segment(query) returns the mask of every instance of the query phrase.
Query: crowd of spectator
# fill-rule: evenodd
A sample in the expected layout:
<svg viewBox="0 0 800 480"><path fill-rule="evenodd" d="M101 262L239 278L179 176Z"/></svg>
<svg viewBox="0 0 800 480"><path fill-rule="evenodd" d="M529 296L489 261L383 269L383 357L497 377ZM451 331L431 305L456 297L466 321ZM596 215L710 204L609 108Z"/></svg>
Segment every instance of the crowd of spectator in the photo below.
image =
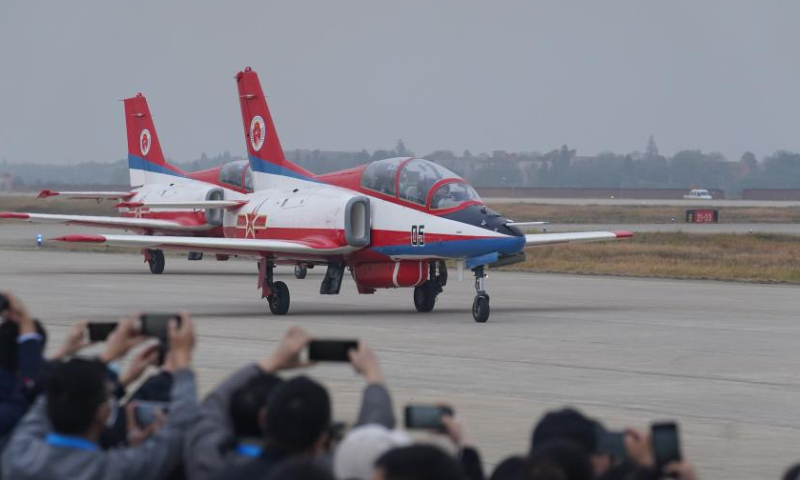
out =
<svg viewBox="0 0 800 480"><path fill-rule="evenodd" d="M314 366L302 355L310 340L309 334L297 326L289 329L273 353L236 371L199 402L192 358L196 341L194 322L185 312L170 320L165 340L148 339L135 319L121 320L102 345L101 353L95 357L77 355L89 345L86 322L77 322L52 356L44 358L46 331L19 300L7 292L0 295L0 449L0 478L19 480L108 480L113 479L272 480L553 480L698 478L686 460L658 461L648 434L631 429L612 435L597 421L570 407L546 413L534 427L529 444L519 446L527 454L508 456L486 476L477 446L465 439L463 427L451 408L443 408L437 432L444 442L422 443L397 426L393 403L379 362L373 351L362 342L348 352L350 364L365 382L356 423L347 427L332 417L332 400L326 387L309 377L295 372ZM124 372L118 372L117 362L133 350L139 351ZM621 440L617 446L607 446L609 437Z"/></svg>

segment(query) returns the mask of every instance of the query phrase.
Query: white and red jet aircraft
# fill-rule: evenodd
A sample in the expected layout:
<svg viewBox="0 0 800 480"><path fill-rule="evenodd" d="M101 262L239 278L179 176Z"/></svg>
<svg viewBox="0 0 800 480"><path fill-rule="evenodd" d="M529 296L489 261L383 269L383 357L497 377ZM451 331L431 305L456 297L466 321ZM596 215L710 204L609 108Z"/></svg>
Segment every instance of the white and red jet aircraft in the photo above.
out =
<svg viewBox="0 0 800 480"><path fill-rule="evenodd" d="M128 159L131 190L123 192L72 192L44 190L39 194L39 198L53 197L82 200L119 200L120 216L99 216L69 215L11 212L0 212L0 219L22 221L32 223L59 223L71 225L96 226L129 230L146 235L172 235L208 237L223 237L221 208L240 207L245 202L246 193L252 192L250 172L247 161L232 162L220 167L192 173L187 173L166 162L146 99L142 94L124 100L128 147ZM160 249L143 249L143 253L152 273L159 274L164 271L165 261L163 253ZM202 252L190 252L189 259L194 260L202 258Z"/></svg>
<svg viewBox="0 0 800 480"><path fill-rule="evenodd" d="M327 270L320 289L320 294L338 294L346 267L350 271L360 294L370 294L381 288L414 287L413 301L419 312L430 312L448 279L445 261L449 259L474 271L477 294L471 308L476 322L486 322L490 312L489 296L484 288L486 268L523 261L525 247L557 244L616 240L633 236L628 232L593 232L525 234L519 229L532 224L513 222L488 208L471 186L458 176L437 164L420 158L390 158L347 170L324 175L316 175L288 161L284 155L256 73L248 68L236 76L254 192L244 197L208 197L204 201L182 204L198 208L221 208L224 238L211 237L148 235L67 235L53 240L121 246L149 250L170 249L259 257L258 285L273 314L287 314L291 301L286 283L272 279L275 264L326 265Z"/></svg>

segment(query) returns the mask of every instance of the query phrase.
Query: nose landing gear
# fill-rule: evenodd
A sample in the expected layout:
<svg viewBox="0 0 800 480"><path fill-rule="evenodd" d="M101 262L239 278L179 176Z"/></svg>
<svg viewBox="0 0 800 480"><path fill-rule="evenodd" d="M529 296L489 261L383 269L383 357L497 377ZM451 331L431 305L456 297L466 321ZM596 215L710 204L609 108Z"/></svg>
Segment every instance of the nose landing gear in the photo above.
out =
<svg viewBox="0 0 800 480"><path fill-rule="evenodd" d="M472 312L474 320L479 323L484 323L488 320L490 313L490 300L488 295L485 290L485 277L484 266L479 266L473 269L475 275L475 286L477 293L472 306Z"/></svg>
<svg viewBox="0 0 800 480"><path fill-rule="evenodd" d="M262 297L267 299L270 311L276 315L284 315L288 312L290 304L290 295L288 287L283 281L273 282L273 275L274 263L266 258L262 258L259 264L259 277L258 288L262 288Z"/></svg>
<svg viewBox="0 0 800 480"><path fill-rule="evenodd" d="M154 249L145 249L144 252L145 262L148 263L150 270L152 274L162 274L164 270L165 266L165 258L162 250Z"/></svg>

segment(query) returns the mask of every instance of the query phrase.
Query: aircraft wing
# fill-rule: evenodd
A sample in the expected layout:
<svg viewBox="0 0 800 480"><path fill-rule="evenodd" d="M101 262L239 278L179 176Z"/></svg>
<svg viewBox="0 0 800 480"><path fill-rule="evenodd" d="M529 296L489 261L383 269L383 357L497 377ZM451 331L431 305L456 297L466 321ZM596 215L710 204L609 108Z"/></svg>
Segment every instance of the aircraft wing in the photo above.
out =
<svg viewBox="0 0 800 480"><path fill-rule="evenodd" d="M47 198L55 196L59 196L66 199L92 200L103 201L101 200L120 199L128 199L136 194L132 192L93 191L63 191L63 192L48 190L42 190L39 194L37 198Z"/></svg>
<svg viewBox="0 0 800 480"><path fill-rule="evenodd" d="M170 202L149 202L145 203L139 202L121 202L114 206L120 208L139 208L144 207L149 208L178 209L182 208L187 209L195 209L238 208L246 204L248 201L240 200L206 200L204 201Z"/></svg>
<svg viewBox="0 0 800 480"><path fill-rule="evenodd" d="M169 220L108 216L92 216L12 212L0 212L0 221L13 221L40 224L54 223L81 226L93 226L136 230L179 231L198 231L207 230L209 226L186 225L180 222Z"/></svg>
<svg viewBox="0 0 800 480"><path fill-rule="evenodd" d="M633 232L622 231L618 232L598 231L592 232L547 233L525 235L526 239L526 246L539 246L572 243L583 243L618 240L629 238L633 236Z"/></svg>
<svg viewBox="0 0 800 480"><path fill-rule="evenodd" d="M311 256L320 256L341 255L355 250L358 248L315 241L296 241L265 239L254 239L202 237L155 236L147 235L68 235L52 239L54 241L77 243L102 244L111 246L126 247L140 249L164 249L198 251L227 254L243 254L247 255L276 254Z"/></svg>

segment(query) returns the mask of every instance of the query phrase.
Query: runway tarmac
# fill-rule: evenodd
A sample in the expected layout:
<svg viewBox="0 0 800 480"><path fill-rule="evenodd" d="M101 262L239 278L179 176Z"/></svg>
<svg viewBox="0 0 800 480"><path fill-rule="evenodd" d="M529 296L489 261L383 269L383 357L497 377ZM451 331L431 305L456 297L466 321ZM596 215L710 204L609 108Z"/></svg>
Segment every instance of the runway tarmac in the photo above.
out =
<svg viewBox="0 0 800 480"><path fill-rule="evenodd" d="M493 272L488 281L493 313L488 324L474 324L469 310L474 293L470 277L460 284L453 275L432 314L415 313L410 290L381 291L372 296L356 294L352 279L346 278L340 296L319 296L320 268L298 281L285 269L277 277L289 284L293 301L288 317L271 316L256 287L255 269L251 261L193 262L168 256L165 275L150 275L140 256L15 248L0 250L0 288L15 291L48 326L54 347L75 319L108 320L133 312L190 310L196 318L200 338L195 364L204 393L239 366L268 354L290 324L301 325L317 337L359 337L376 349L386 371L399 419L403 405L410 402L451 402L466 424L468 435L481 449L488 465L527 449L532 425L544 412L567 404L579 407L614 428L647 426L652 420L679 419L686 456L698 466L703 478L778 478L783 468L800 459L800 414L797 400L800 393L800 328L797 287L690 281L674 281ZM322 365L308 372L331 387L337 419L353 420L363 384L346 365ZM0 245L20 232L1 226Z"/></svg>

